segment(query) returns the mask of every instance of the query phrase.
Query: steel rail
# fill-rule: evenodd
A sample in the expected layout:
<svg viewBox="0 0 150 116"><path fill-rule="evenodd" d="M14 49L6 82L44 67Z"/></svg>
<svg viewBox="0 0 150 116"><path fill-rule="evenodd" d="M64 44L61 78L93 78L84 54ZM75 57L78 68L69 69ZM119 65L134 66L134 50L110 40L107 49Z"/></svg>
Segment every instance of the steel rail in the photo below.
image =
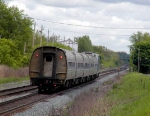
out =
<svg viewBox="0 0 150 116"><path fill-rule="evenodd" d="M24 86L15 88L8 89L0 91L0 97L3 97L4 96L17 94L23 92L25 92L37 89L37 86L33 86L29 85L28 86Z"/></svg>

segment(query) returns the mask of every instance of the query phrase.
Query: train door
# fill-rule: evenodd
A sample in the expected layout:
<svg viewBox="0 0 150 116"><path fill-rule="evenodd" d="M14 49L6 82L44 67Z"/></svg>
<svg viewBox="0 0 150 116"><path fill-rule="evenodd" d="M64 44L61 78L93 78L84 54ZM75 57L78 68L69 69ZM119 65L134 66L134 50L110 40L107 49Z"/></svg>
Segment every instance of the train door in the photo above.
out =
<svg viewBox="0 0 150 116"><path fill-rule="evenodd" d="M44 67L43 65L43 77L52 77L53 75L53 71L54 67L53 69L54 65L54 55L52 54L43 54L43 61L44 59L43 63Z"/></svg>

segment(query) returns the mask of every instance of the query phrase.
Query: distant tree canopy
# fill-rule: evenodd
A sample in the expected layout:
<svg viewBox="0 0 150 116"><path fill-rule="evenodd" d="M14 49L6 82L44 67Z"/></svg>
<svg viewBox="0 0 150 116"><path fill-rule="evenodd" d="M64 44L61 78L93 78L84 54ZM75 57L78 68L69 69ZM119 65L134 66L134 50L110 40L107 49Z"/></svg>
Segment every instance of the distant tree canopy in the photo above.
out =
<svg viewBox="0 0 150 116"><path fill-rule="evenodd" d="M132 43L131 47L130 45L131 54L131 58L130 60L131 66L133 62L133 66L134 68L134 64L137 69L138 67L138 61L140 65L140 72L141 72L145 73L150 72L150 34L148 33L144 33L144 34L141 32L137 32L137 34L133 34L130 38L130 39ZM138 56L139 53L139 58Z"/></svg>

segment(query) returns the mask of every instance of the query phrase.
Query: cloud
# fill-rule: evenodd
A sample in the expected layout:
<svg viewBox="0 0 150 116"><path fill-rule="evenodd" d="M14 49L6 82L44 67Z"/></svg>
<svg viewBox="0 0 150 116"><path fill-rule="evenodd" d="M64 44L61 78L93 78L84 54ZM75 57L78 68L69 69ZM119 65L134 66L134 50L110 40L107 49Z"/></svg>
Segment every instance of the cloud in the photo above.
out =
<svg viewBox="0 0 150 116"><path fill-rule="evenodd" d="M63 0L59 1L61 0L33 0L35 1L46 6L62 7L87 7L93 5L88 3L90 2L91 3L95 2L92 0L68 0L70 1Z"/></svg>
<svg viewBox="0 0 150 116"><path fill-rule="evenodd" d="M135 4L144 5L150 5L150 1L146 0L94 0L97 1L109 3L115 3L128 2Z"/></svg>

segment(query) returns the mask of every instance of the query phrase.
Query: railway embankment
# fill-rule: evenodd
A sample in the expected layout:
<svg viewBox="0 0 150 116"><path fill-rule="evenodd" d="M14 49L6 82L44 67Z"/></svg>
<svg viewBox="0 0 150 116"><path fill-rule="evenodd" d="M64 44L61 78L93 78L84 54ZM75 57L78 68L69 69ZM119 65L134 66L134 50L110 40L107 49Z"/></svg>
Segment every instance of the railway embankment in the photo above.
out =
<svg viewBox="0 0 150 116"><path fill-rule="evenodd" d="M71 105L69 109L66 110L66 114L74 116L74 115L83 116L81 115L89 116L93 115L94 116L104 115L109 116L127 116L125 115L132 116L149 116L150 114L150 92L149 94L150 88L150 77L146 75L139 73L128 73L127 75L123 76L123 75L104 82L101 87L95 89L88 92L85 92L78 96Z"/></svg>

